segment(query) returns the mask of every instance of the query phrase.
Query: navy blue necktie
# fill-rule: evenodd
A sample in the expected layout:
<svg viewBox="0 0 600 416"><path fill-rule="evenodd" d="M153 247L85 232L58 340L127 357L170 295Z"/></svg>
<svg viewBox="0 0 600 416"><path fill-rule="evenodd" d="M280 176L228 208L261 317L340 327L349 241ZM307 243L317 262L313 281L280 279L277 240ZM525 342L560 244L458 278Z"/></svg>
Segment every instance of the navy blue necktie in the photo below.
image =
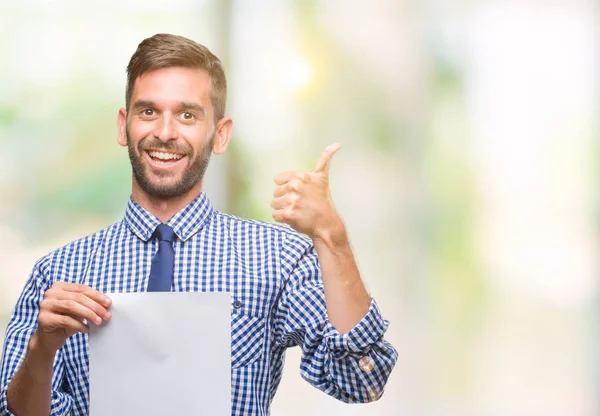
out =
<svg viewBox="0 0 600 416"><path fill-rule="evenodd" d="M159 245L158 250L152 259L151 270L147 290L148 292L165 291L170 291L173 278L174 256L174 252L172 244L175 237L175 233L171 227L165 224L160 224L156 229L153 236L159 240Z"/></svg>

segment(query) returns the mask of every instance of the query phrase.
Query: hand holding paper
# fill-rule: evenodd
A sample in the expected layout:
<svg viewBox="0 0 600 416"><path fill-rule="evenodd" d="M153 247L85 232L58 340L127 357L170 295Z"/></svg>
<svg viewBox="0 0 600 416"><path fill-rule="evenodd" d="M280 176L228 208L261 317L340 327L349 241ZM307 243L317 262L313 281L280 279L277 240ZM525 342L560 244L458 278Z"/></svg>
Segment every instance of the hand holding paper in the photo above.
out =
<svg viewBox="0 0 600 416"><path fill-rule="evenodd" d="M33 336L39 347L53 353L62 347L66 339L77 332L88 333L89 327L84 321L98 325L110 320L111 314L109 310L111 299L98 291L84 285L57 281L46 292L44 298L41 302L37 328Z"/></svg>

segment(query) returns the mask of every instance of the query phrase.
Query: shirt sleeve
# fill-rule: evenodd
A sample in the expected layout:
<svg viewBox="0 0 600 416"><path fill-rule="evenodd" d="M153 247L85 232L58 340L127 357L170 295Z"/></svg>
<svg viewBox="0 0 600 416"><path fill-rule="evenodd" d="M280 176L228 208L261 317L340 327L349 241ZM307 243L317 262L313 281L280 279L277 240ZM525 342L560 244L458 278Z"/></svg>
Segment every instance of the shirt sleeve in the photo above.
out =
<svg viewBox="0 0 600 416"><path fill-rule="evenodd" d="M29 341L37 326L37 320L39 312L39 306L47 288L43 274L36 265L27 282L8 323L0 368L0 416L10 416L14 415L8 410L7 395L7 388L12 378L19 368L25 356ZM55 358L53 369L51 408L50 416L62 416L70 413L73 403L71 396L63 389L64 369L62 354L59 349Z"/></svg>
<svg viewBox="0 0 600 416"><path fill-rule="evenodd" d="M346 334L340 334L328 320L322 279L317 254L313 246L303 239L291 237L282 245L282 254L281 273L285 280L285 286L275 309L274 325L275 343L282 348L299 345L302 350L302 355L300 367L301 376L314 386L339 400L350 403L364 403L379 399L383 393L386 382L398 358L397 352L383 337L389 324L382 316L376 303L372 298L369 310L360 322Z"/></svg>

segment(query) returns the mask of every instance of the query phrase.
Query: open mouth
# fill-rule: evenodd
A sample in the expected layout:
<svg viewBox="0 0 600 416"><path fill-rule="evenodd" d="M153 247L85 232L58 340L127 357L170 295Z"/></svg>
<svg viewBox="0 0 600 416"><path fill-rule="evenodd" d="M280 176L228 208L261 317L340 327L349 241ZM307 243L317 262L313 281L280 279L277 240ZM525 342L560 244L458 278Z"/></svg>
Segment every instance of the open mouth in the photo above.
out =
<svg viewBox="0 0 600 416"><path fill-rule="evenodd" d="M178 162L185 157L185 155L176 153L150 150L145 152L149 157L151 161L154 165L167 167L168 166L174 165Z"/></svg>

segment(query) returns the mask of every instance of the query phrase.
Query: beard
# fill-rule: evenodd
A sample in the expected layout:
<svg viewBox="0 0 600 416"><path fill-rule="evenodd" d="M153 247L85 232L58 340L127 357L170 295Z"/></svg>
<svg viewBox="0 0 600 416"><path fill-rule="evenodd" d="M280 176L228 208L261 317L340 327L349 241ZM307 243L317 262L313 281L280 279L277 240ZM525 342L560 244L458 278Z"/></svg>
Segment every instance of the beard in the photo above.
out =
<svg viewBox="0 0 600 416"><path fill-rule="evenodd" d="M141 189L151 197L162 199L178 197L186 194L202 179L208 166L210 160L215 133L215 128L207 135L206 144L194 158L193 148L186 143L176 143L169 141L165 143L157 139L147 137L139 141L137 148L137 154L135 147L130 138L129 130L127 126L126 131L128 151L134 177ZM187 156L188 163L180 177L176 179L171 172L155 172L154 175L166 179L172 176L172 180L157 181L150 178L147 167L141 162L147 149L183 154Z"/></svg>

